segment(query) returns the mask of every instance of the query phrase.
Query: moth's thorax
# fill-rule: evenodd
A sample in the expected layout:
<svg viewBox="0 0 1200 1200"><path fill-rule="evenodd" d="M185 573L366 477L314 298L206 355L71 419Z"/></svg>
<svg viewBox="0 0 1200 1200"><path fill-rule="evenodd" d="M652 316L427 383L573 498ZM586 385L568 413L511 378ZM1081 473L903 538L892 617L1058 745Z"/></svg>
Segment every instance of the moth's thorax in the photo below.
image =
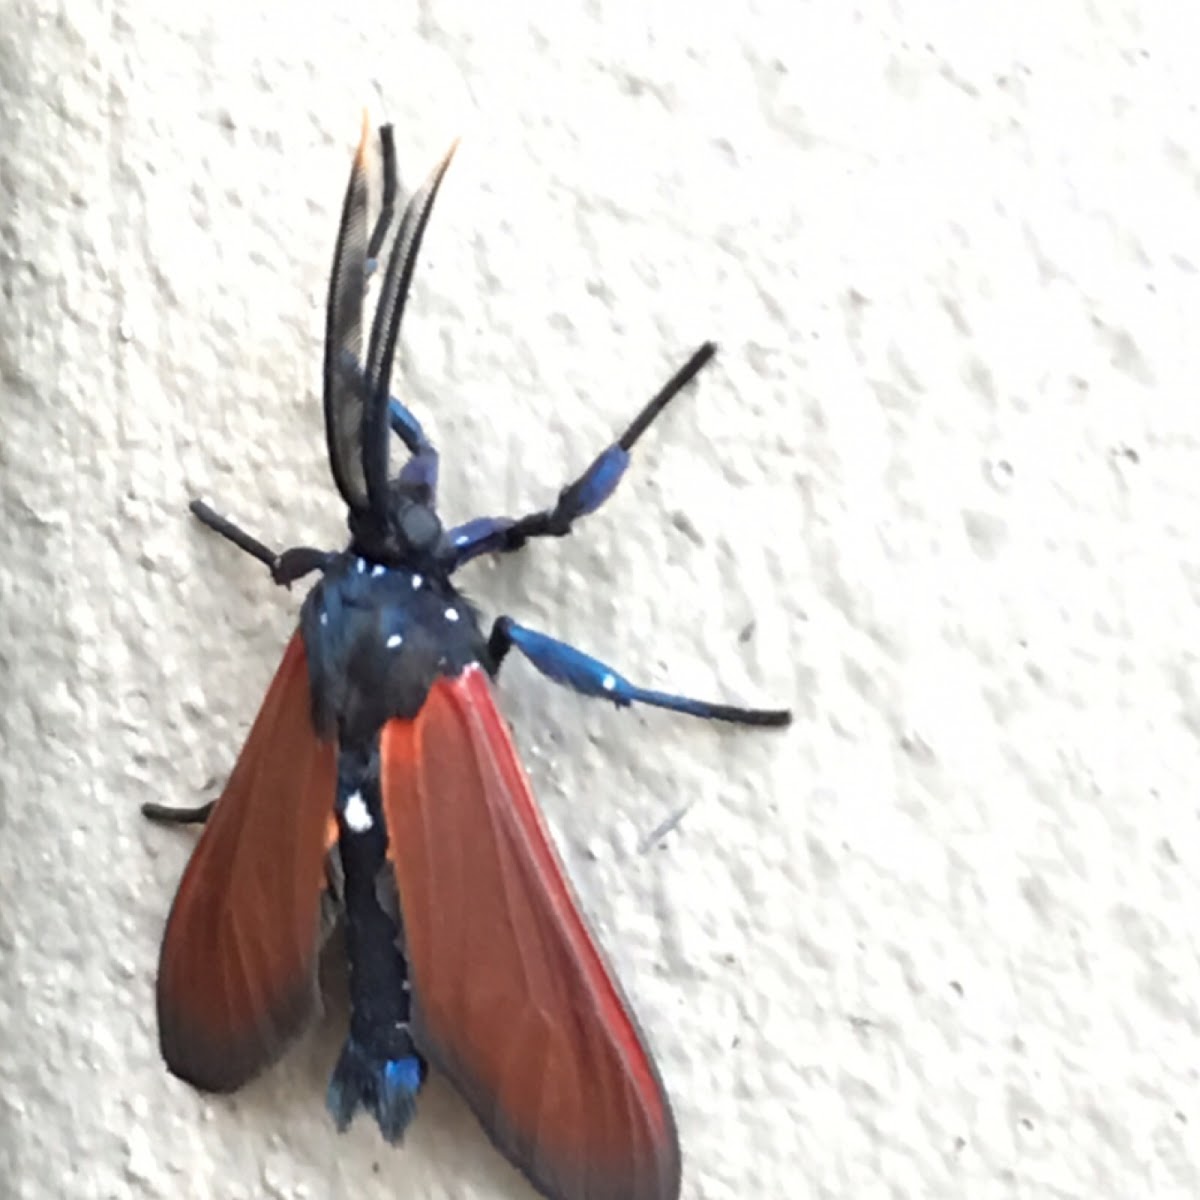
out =
<svg viewBox="0 0 1200 1200"><path fill-rule="evenodd" d="M389 717L412 718L418 710L438 675L456 675L470 663L485 660L487 643L479 627L477 613L440 572L425 572L405 566L388 566L349 552L338 557L305 599L300 622L308 660L315 724L323 737L337 732L342 742L370 740Z"/></svg>

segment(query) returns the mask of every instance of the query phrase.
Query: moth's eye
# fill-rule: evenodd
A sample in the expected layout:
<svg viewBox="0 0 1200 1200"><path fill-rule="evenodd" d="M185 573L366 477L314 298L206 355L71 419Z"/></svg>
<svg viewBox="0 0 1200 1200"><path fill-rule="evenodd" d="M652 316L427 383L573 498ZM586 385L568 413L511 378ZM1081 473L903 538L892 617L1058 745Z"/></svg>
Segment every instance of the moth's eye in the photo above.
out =
<svg viewBox="0 0 1200 1200"><path fill-rule="evenodd" d="M400 532L408 545L415 550L427 550L434 546L440 537L442 530L440 521L433 511L424 505L412 504L405 509L400 518Z"/></svg>

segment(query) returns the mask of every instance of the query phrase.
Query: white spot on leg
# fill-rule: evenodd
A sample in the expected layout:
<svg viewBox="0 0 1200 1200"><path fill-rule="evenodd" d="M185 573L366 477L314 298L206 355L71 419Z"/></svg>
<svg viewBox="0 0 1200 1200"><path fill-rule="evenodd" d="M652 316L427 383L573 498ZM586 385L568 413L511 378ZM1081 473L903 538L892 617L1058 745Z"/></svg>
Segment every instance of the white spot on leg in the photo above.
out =
<svg viewBox="0 0 1200 1200"><path fill-rule="evenodd" d="M470 539L468 534L461 534L455 538L454 543L457 546L465 545Z"/></svg>
<svg viewBox="0 0 1200 1200"><path fill-rule="evenodd" d="M613 691L616 685L616 680L614 675L610 672L603 677L602 684L603 689L607 691Z"/></svg>
<svg viewBox="0 0 1200 1200"><path fill-rule="evenodd" d="M402 636L397 633L389 636L386 641L386 647L389 649L396 649L402 644L403 640Z"/></svg>
<svg viewBox="0 0 1200 1200"><path fill-rule="evenodd" d="M347 799L343 815L347 826L353 833L363 833L371 829L373 822L360 791L356 790Z"/></svg>
<svg viewBox="0 0 1200 1200"><path fill-rule="evenodd" d="M459 613L453 607L449 607L444 610L444 616L446 620L453 623L459 621Z"/></svg>

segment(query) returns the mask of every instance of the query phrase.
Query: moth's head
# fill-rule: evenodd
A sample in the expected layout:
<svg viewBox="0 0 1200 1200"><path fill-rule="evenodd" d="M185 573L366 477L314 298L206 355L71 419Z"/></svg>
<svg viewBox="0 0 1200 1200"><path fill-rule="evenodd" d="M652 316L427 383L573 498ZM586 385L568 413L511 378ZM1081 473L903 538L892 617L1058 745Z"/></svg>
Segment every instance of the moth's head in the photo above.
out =
<svg viewBox="0 0 1200 1200"><path fill-rule="evenodd" d="M421 459L412 459L388 486L386 504L381 512L371 508L350 510L348 516L353 551L374 561L393 566L429 566L444 547L444 529L435 507L433 492L428 483L410 468L420 465Z"/></svg>

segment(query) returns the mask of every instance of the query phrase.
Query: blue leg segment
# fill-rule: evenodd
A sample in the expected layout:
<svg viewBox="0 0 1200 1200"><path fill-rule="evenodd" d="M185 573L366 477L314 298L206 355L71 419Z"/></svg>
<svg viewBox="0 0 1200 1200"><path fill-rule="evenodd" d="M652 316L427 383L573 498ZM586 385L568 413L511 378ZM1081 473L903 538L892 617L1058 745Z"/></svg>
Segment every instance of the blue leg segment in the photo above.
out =
<svg viewBox="0 0 1200 1200"><path fill-rule="evenodd" d="M451 570L484 553L505 553L520 549L530 537L562 537L569 533L576 520L595 511L611 496L629 465L631 451L637 441L666 406L716 354L715 343L708 342L700 347L644 407L623 434L594 460L582 475L562 489L554 506L519 518L478 518L450 530L448 537L454 551Z"/></svg>
<svg viewBox="0 0 1200 1200"><path fill-rule="evenodd" d="M434 450L417 418L399 401L392 397L389 401L389 422L393 431L413 454L427 453Z"/></svg>
<svg viewBox="0 0 1200 1200"><path fill-rule="evenodd" d="M415 415L397 399L389 396L388 407L388 421L393 432L399 437L411 454L431 456L436 462L436 451ZM367 388L366 378L362 364L349 353L344 353L339 360L339 371L361 389Z"/></svg>
<svg viewBox="0 0 1200 1200"><path fill-rule="evenodd" d="M436 499L439 461L437 452L425 433L418 419L407 407L394 397L388 397L388 419L391 429L400 439L413 457L401 470L401 479L405 485L418 485L426 489L427 502ZM360 388L367 387L363 366L351 355L345 354L340 361L340 369Z"/></svg>
<svg viewBox="0 0 1200 1200"><path fill-rule="evenodd" d="M752 709L705 701L641 687L630 682L606 664L563 642L519 624L508 617L499 617L494 625L489 640L489 652L496 670L510 649L515 648L528 659L537 670L552 680L586 696L608 699L620 708L639 703L702 718L744 725L776 727L790 725L791 713L787 710Z"/></svg>

